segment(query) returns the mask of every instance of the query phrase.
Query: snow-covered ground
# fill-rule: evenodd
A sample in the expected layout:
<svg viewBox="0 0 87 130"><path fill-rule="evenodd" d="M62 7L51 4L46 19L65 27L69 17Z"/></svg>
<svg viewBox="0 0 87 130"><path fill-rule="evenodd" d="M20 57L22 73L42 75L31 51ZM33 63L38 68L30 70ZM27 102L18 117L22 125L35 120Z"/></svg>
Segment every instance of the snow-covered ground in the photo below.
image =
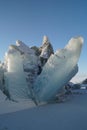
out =
<svg viewBox="0 0 87 130"><path fill-rule="evenodd" d="M23 110L28 108L28 109L32 107L35 107L36 106L34 102L30 99L22 99L17 102L15 101L8 100L6 96L3 94L1 90L0 91L0 116L2 114L11 113L17 111Z"/></svg>
<svg viewBox="0 0 87 130"><path fill-rule="evenodd" d="M28 108L35 107L35 105L31 100L27 100L18 102L13 102L8 100L4 100L6 101L0 102L0 114L10 113L13 112L23 110Z"/></svg>
<svg viewBox="0 0 87 130"><path fill-rule="evenodd" d="M64 102L59 103L49 104L41 106L36 106L30 101L25 101L25 104L24 101L17 103L8 101L4 101L0 102L0 130L86 130L87 128L87 95L86 93L84 94L75 95L75 94L68 97L67 98Z"/></svg>

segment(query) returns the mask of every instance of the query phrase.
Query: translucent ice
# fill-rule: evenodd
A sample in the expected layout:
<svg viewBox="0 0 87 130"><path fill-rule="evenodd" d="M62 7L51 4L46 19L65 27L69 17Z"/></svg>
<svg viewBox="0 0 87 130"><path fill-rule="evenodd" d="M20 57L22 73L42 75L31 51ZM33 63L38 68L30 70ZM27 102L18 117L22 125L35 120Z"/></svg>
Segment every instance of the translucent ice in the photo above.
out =
<svg viewBox="0 0 87 130"><path fill-rule="evenodd" d="M77 64L81 51L82 46L83 42L83 38L82 37L78 37L76 38L72 38L67 45L66 45L64 49L59 50L53 55L51 55L49 59L43 68L43 71L42 72L38 77L34 85L34 89L35 97L37 101L48 101L54 98L57 93L63 86L67 84L70 79L77 73L78 69L76 64Z"/></svg>
<svg viewBox="0 0 87 130"><path fill-rule="evenodd" d="M8 63L7 67L8 65L7 72L5 74L5 83L6 87L5 85L7 91L9 92L10 98L14 100L22 98L29 98L29 90L27 85L25 76L23 68L23 64L21 56L19 52L14 49L14 50L15 51L11 50L7 53L7 63L8 61L7 65Z"/></svg>

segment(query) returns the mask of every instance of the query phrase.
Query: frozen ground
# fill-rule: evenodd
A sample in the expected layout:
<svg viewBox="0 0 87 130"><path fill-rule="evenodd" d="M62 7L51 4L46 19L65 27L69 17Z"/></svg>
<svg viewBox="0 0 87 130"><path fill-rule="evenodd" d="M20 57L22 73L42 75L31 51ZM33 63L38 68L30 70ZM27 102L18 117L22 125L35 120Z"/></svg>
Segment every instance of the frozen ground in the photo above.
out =
<svg viewBox="0 0 87 130"><path fill-rule="evenodd" d="M60 103L52 104L45 105L36 107L31 101L27 101L18 103L14 103L7 101L3 102L5 101L0 102L0 130L86 130L87 128L87 93L84 92L84 94L75 94L71 96L68 97L66 101Z"/></svg>

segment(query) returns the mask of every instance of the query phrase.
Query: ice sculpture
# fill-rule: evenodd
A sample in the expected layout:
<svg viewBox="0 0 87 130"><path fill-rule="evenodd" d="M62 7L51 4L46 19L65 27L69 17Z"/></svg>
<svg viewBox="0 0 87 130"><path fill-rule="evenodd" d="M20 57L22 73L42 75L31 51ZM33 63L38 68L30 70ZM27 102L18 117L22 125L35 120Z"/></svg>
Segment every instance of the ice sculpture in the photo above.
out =
<svg viewBox="0 0 87 130"><path fill-rule="evenodd" d="M35 94L35 100L38 102L46 102L54 98L55 96L62 87L67 84L70 79L77 73L78 69L77 65L76 65L78 61L80 55L83 42L83 38L81 37L75 37L77 38L72 38L69 42L65 47L64 49L59 50L53 55L51 55L47 62L43 68L43 69L42 73L38 76L34 85L34 90L33 90Z"/></svg>

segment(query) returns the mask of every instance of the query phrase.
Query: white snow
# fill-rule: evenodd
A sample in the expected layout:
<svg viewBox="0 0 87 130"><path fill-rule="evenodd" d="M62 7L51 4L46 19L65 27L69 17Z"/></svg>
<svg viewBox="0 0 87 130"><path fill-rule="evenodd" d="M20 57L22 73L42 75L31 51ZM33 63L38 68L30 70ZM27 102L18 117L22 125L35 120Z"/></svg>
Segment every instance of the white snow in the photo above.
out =
<svg viewBox="0 0 87 130"><path fill-rule="evenodd" d="M84 74L80 73L78 73L76 76L71 79L71 82L76 83L80 83L86 79L87 78L87 74L82 73Z"/></svg>
<svg viewBox="0 0 87 130"><path fill-rule="evenodd" d="M42 50L42 53L41 51L40 57L43 57L44 59L48 59L53 52L53 49L51 44L47 36L44 36L43 39L42 48L41 46Z"/></svg>
<svg viewBox="0 0 87 130"><path fill-rule="evenodd" d="M15 102L15 101L11 101L11 100L6 99L6 97L4 98L4 96L1 95L1 93L0 93L0 115L2 115L2 114L6 114L6 113L12 113L12 112L20 111L25 109L29 109L29 108L36 107L36 105L34 104L34 102L31 100L30 99L26 100L24 99L24 100L20 100L21 101ZM3 98L1 99L1 98ZM3 100L2 100L3 99Z"/></svg>
<svg viewBox="0 0 87 130"><path fill-rule="evenodd" d="M32 103L28 104L29 102L26 103L26 102L22 104L22 102L20 103L4 102L2 105L0 102L0 130L59 130L86 130L87 128L87 94L83 94L85 95L73 95L67 98L68 99L64 102L63 103L51 104L40 106L35 107ZM25 109L26 108L28 109ZM23 110L24 109L26 110ZM12 113L9 113L10 112ZM6 113L8 114L5 114Z"/></svg>
<svg viewBox="0 0 87 130"><path fill-rule="evenodd" d="M34 54L34 50L31 49L25 44L21 41L19 40L17 40L16 43L17 46L20 51L26 53L30 54Z"/></svg>
<svg viewBox="0 0 87 130"><path fill-rule="evenodd" d="M48 59L49 55L47 51L48 51L48 50L47 46L43 48L41 53L40 57L42 57L46 59Z"/></svg>

